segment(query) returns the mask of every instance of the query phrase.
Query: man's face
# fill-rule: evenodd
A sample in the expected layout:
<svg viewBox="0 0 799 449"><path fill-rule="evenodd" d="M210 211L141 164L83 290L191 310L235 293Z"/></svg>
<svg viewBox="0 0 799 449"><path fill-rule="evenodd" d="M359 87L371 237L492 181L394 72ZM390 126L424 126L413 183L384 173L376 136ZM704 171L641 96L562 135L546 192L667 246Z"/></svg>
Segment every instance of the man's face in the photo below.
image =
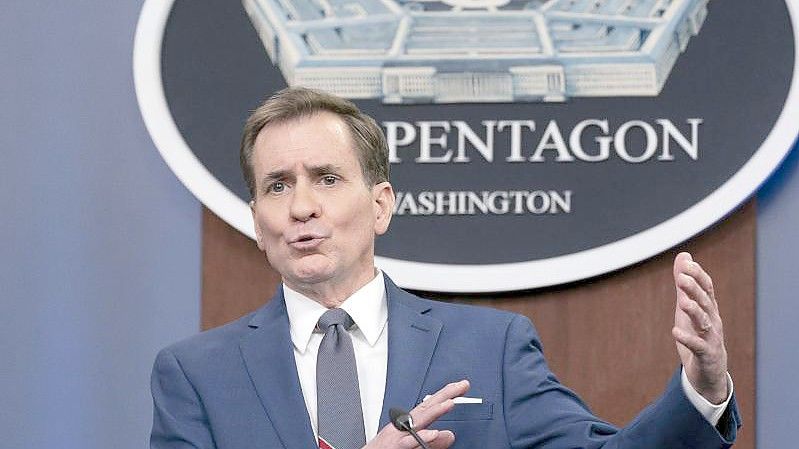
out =
<svg viewBox="0 0 799 449"><path fill-rule="evenodd" d="M336 114L321 112L311 116L269 126L263 129L256 138L252 158L256 190L251 207L259 249L265 252L271 265L280 273L288 286L303 291L326 285L357 288L374 278L374 237L386 231L390 220L394 198L390 184L386 182L371 187L366 185L354 145L347 126Z"/></svg>

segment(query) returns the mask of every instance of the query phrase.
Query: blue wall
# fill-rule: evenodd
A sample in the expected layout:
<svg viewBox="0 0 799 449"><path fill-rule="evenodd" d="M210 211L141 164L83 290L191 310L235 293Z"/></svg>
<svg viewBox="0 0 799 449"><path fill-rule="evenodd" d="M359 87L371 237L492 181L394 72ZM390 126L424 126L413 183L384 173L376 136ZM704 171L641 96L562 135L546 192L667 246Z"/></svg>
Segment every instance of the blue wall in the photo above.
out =
<svg viewBox="0 0 799 449"><path fill-rule="evenodd" d="M156 349L198 330L200 271L200 206L163 163L142 124L134 95L131 64L133 34L142 2L133 0L62 2L3 0L0 6L0 192L0 233L4 238L0 250L0 447L11 449L53 448L64 449L145 448L150 424L149 372ZM799 341L799 308L794 305L799 279L794 255L799 254L799 152L795 151L776 176L760 192L758 232L758 439L761 448L792 447L792 425L799 421L799 387L793 378L799 370L795 347Z"/></svg>
<svg viewBox="0 0 799 449"><path fill-rule="evenodd" d="M799 165L799 146L796 146L777 171L758 193L757 252L757 339L756 350L757 402L756 406L758 446L765 449L795 447L796 443L791 437L799 419L799 384L796 379L799 368L799 307L797 303L799 288Z"/></svg>
<svg viewBox="0 0 799 449"><path fill-rule="evenodd" d="M142 123L134 95L131 66L132 41L141 1L105 1L57 2L2 0L0 7L0 231L0 419L0 447L7 449L85 449L146 447L151 417L149 374L156 350L167 342L195 333L199 326L200 206L163 163Z"/></svg>

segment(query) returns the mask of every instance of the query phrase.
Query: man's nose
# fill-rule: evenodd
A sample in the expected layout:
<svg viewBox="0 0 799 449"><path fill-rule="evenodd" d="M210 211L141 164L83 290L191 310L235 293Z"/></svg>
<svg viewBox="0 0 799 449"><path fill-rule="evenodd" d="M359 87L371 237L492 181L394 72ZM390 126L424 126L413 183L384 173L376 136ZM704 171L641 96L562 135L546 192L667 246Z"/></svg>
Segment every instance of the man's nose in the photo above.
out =
<svg viewBox="0 0 799 449"><path fill-rule="evenodd" d="M298 182L293 193L290 208L290 212L292 219L304 222L312 218L318 218L321 212L321 204L312 186L302 182Z"/></svg>

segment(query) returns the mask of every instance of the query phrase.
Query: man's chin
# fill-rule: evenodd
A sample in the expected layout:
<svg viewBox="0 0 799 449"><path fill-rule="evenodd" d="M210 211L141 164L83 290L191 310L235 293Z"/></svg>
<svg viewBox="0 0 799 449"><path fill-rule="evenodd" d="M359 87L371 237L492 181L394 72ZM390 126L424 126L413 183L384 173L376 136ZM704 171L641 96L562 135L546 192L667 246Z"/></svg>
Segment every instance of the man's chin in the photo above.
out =
<svg viewBox="0 0 799 449"><path fill-rule="evenodd" d="M328 274L324 273L306 273L298 274L292 277L293 281L299 284L306 285L311 285L324 283L328 281L333 277Z"/></svg>
<svg viewBox="0 0 799 449"><path fill-rule="evenodd" d="M305 285L310 285L322 283L329 281L333 276L333 270L326 266L321 266L314 264L309 264L305 266L296 267L292 272L291 278L294 282Z"/></svg>

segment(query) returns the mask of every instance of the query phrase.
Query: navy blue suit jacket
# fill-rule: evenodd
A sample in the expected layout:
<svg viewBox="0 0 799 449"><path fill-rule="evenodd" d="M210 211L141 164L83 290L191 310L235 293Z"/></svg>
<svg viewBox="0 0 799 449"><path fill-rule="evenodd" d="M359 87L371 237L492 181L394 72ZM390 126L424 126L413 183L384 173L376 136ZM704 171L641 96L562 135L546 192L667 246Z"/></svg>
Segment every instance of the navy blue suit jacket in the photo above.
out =
<svg viewBox="0 0 799 449"><path fill-rule="evenodd" d="M543 448L622 448L665 449L730 447L740 422L734 399L716 429L708 424L685 397L677 374L673 377L662 397L642 412L631 424L621 430L593 416L580 399L557 381L545 362L538 337L530 321L522 316L490 309L423 300L400 289L387 279L388 315L388 366L386 387L380 428L388 422L388 408L397 407L409 409L448 383L465 378L472 384L468 396L483 398L483 404L459 404L431 427L452 430L456 436L455 449ZM283 295L281 289L265 307L230 324L197 335L160 351L151 377L155 412L150 447L160 449L194 448L243 449L306 449L317 448L298 380Z"/></svg>

